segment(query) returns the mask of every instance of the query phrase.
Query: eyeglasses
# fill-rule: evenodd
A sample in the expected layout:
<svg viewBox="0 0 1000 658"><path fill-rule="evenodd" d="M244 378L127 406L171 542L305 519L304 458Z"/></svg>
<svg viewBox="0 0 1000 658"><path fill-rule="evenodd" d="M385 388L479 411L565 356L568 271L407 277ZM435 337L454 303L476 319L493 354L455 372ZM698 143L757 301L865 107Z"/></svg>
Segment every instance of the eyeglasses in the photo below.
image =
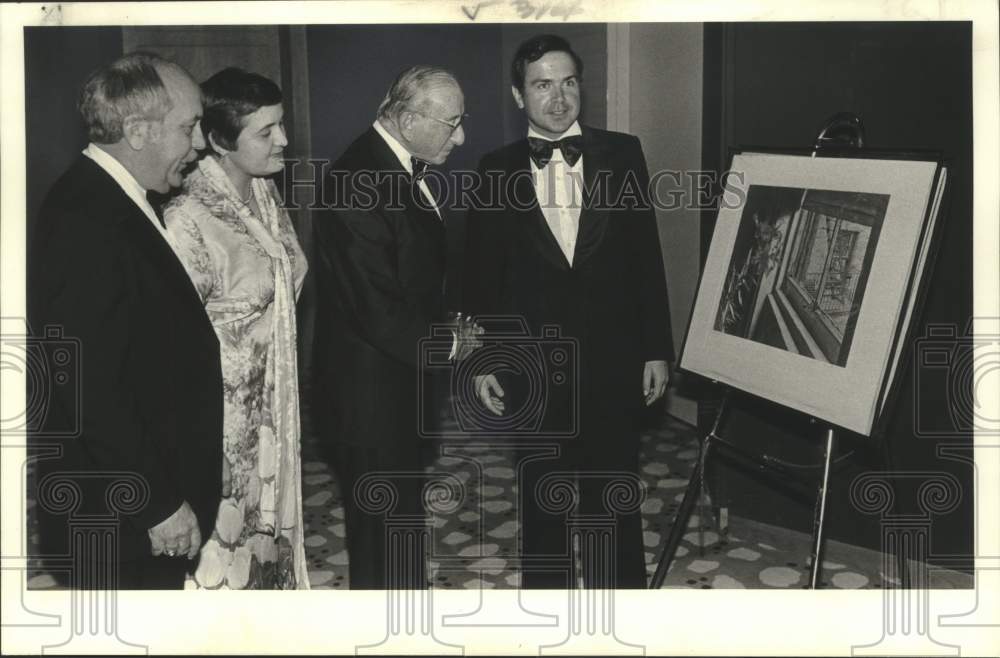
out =
<svg viewBox="0 0 1000 658"><path fill-rule="evenodd" d="M458 129L469 116L467 113L463 113L456 122L452 123L429 115L417 110L409 109L409 111L449 127L453 133Z"/></svg>

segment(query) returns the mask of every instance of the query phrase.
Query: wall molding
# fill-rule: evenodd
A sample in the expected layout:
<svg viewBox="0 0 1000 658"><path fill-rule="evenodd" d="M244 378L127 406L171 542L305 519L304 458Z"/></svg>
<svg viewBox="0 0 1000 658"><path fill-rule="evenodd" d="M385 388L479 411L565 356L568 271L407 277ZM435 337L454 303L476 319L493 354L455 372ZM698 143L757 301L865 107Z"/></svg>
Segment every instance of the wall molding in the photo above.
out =
<svg viewBox="0 0 1000 658"><path fill-rule="evenodd" d="M607 126L609 130L628 133L630 129L630 26L626 23L609 23L607 31L608 48L607 87Z"/></svg>

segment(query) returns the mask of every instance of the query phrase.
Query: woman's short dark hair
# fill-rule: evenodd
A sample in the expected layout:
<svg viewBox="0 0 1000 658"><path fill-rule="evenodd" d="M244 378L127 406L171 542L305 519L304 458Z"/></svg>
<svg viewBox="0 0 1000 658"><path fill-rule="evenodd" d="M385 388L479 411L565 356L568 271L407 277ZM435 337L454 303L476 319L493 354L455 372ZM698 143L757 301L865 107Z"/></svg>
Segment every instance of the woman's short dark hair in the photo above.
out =
<svg viewBox="0 0 1000 658"><path fill-rule="evenodd" d="M210 136L221 146L227 149L235 150L237 140L246 123L246 118L261 108L281 104L282 94L279 86L266 77L234 67L229 67L218 72L201 84L203 99L203 117L201 121L202 129L206 139Z"/></svg>
<svg viewBox="0 0 1000 658"><path fill-rule="evenodd" d="M564 52L570 56L574 63L577 77L582 79L583 73L583 63L580 57L575 53L567 40L561 37L550 34L542 34L534 37L522 43L516 52L511 67L512 84L520 91L524 92L525 72L528 64L536 61L549 52Z"/></svg>

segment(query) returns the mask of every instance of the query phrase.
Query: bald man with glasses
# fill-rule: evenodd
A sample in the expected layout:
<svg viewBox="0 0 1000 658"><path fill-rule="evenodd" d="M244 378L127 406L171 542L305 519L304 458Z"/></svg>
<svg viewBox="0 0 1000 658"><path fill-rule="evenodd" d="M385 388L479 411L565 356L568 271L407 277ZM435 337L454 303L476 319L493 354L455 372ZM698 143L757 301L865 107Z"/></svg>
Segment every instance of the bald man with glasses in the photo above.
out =
<svg viewBox="0 0 1000 658"><path fill-rule="evenodd" d="M416 528L426 516L422 505L423 465L417 428L422 394L430 388L419 384L419 341L431 335L433 325L444 321L445 231L440 212L423 178L427 166L443 164L453 149L464 142L464 95L453 73L436 67L417 66L400 73L382 101L374 124L352 143L332 166L331 174L343 179L344 195L315 221L317 293L315 404L322 430L331 442L332 458L344 499L351 589L414 589L427 587L426 556L420 542L410 549L392 550L394 540L387 526L387 517L408 518ZM392 489L395 500L386 510L375 501L375 489L386 481ZM476 342L457 336L451 355L461 359Z"/></svg>

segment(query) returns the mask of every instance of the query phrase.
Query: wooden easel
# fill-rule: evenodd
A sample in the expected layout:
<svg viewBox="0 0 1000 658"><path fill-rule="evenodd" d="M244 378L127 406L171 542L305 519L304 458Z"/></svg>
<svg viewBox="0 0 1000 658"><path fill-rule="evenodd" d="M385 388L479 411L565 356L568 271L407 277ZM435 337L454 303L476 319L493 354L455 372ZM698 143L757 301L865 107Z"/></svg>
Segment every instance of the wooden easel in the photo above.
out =
<svg viewBox="0 0 1000 658"><path fill-rule="evenodd" d="M714 451L723 452L767 475L800 482L808 482L808 478L796 469L773 457L751 454L718 435L731 395L731 389L726 386L711 429L700 441L698 458L673 525L658 560L658 565L649 585L650 590L661 588L696 504L700 505L699 528L705 517L704 494L706 489L705 476L708 457ZM815 589L819 586L825 535L826 513L831 471L837 437L835 427L826 424L823 459L818 468L819 473L814 511L809 588ZM862 149L864 144L864 129L859 117L848 113L840 113L830 118L819 132L812 153L814 158L821 149ZM909 571L901 554L897 554L899 572L901 576L901 587L909 587ZM882 443L884 464L891 469L892 460L887 440L883 439ZM817 426L821 421L810 419ZM816 471L807 466L806 471Z"/></svg>

